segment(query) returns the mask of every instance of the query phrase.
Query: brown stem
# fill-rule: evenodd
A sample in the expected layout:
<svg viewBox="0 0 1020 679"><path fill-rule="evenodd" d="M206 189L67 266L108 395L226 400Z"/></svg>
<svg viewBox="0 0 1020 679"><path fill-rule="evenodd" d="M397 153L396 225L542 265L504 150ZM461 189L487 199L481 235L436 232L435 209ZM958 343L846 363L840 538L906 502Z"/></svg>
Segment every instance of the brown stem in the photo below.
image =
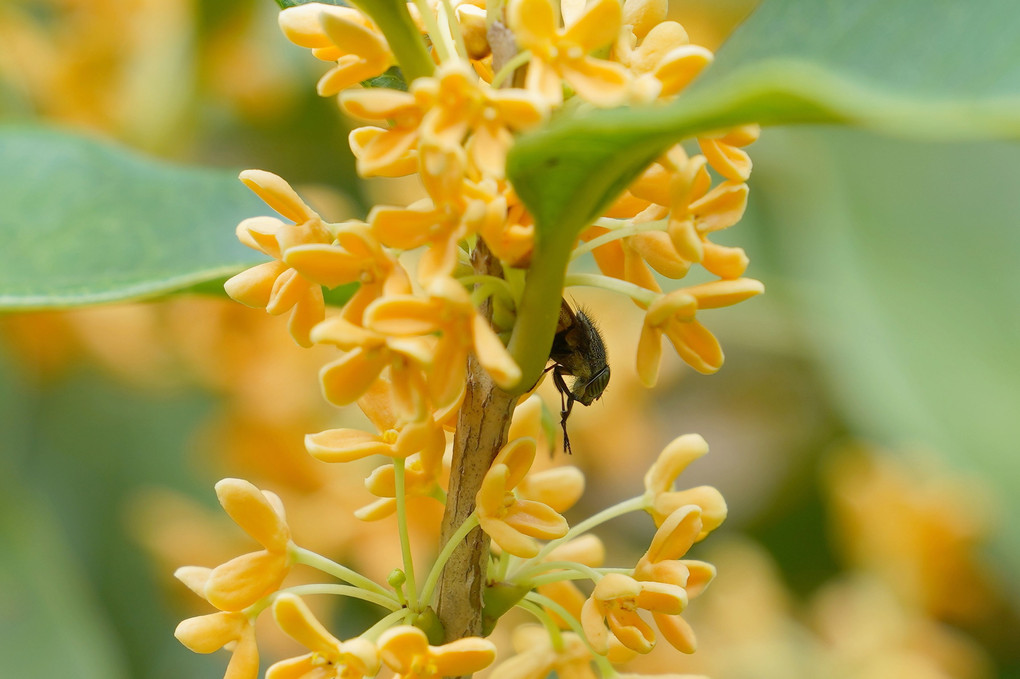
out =
<svg viewBox="0 0 1020 679"><path fill-rule="evenodd" d="M475 498L484 477L497 453L506 442L511 417L517 398L498 388L473 355L468 358L467 390L459 415L455 438L447 503L442 525L441 544L445 543L475 509ZM454 551L442 572L439 583L437 614L444 628L446 641L482 634L482 608L489 543L488 536L479 528L474 528ZM471 259L476 272L502 276L502 268L480 239ZM487 316L491 315L487 303L480 311Z"/></svg>

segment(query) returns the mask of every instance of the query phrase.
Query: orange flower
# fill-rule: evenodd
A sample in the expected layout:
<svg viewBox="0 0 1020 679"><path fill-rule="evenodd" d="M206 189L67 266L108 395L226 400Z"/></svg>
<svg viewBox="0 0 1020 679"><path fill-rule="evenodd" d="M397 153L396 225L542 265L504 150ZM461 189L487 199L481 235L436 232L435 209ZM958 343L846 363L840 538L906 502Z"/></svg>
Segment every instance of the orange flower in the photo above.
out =
<svg viewBox="0 0 1020 679"><path fill-rule="evenodd" d="M189 618L180 622L175 631L175 636L184 646L197 653L211 653L225 646L231 645L231 659L227 667L224 679L257 679L259 667L259 657L254 628L249 617L240 612L219 612L213 614Z"/></svg>
<svg viewBox="0 0 1020 679"><path fill-rule="evenodd" d="M605 558L605 547L599 538L592 534L587 534L557 546L544 557L543 561L568 561L594 568L602 566ZM559 604L576 619L580 619L582 607L587 598L572 580L561 580L538 586L537 591ZM545 610L562 629L568 627L567 623L552 609Z"/></svg>
<svg viewBox="0 0 1020 679"><path fill-rule="evenodd" d="M253 621L249 615L239 611L221 612L189 618L179 623L174 633L176 638L192 652L207 654L229 645L232 655L223 679L257 679L259 666L259 657ZM173 574L199 596L206 598L205 587L212 569L197 567L182 567Z"/></svg>
<svg viewBox="0 0 1020 679"><path fill-rule="evenodd" d="M394 60L384 37L367 17L354 8L333 6L319 3L309 3L284 9L279 15L279 24L287 38L299 46L312 48L313 55L324 61L335 61L337 65L320 79L317 86L318 93L322 96L331 96L349 87L382 74L393 64Z"/></svg>
<svg viewBox="0 0 1020 679"><path fill-rule="evenodd" d="M386 464L375 469L365 480L365 485L371 494L381 498L354 511L355 516L364 521L372 521L381 519L391 515L396 511L396 473L394 464ZM404 492L407 497L433 497L440 488L440 478L444 469L441 456L436 461L423 454L415 454L406 459L405 468Z"/></svg>
<svg viewBox="0 0 1020 679"><path fill-rule="evenodd" d="M329 288L344 284L358 283L358 289L343 307L342 316L354 324L361 325L363 309L371 302L384 295L410 293L412 288L408 275L397 259L383 248L372 235L368 225L357 221L350 221L334 226L334 244L311 243L289 247L283 256L284 262L295 268L306 278Z"/></svg>
<svg viewBox="0 0 1020 679"><path fill-rule="evenodd" d="M311 653L277 662L267 670L266 679L358 679L375 676L380 666L379 650L369 641L359 637L343 643L329 633L315 617L300 598L291 594L283 593L273 602L273 616L283 631L309 649Z"/></svg>
<svg viewBox="0 0 1020 679"><path fill-rule="evenodd" d="M672 488L677 478L689 464L708 452L708 443L698 434L688 434L676 438L665 447L644 477L646 509L653 518L657 527L661 525L678 509L686 505L697 505L701 510L702 528L695 540L701 540L725 520L727 512L726 503L719 491L712 486L703 486L677 492Z"/></svg>
<svg viewBox="0 0 1020 679"><path fill-rule="evenodd" d="M422 109L427 111L423 117L420 129L422 139L436 141L443 145L461 145L470 133L465 148L473 167L490 177L503 178L506 153L513 141L512 132L525 130L540 124L548 115L548 106L541 97L519 88L494 89L479 79L469 64L458 60L441 65L434 78L421 78L412 83L411 90Z"/></svg>
<svg viewBox="0 0 1020 679"><path fill-rule="evenodd" d="M613 208L625 218L647 209L643 221L662 218L668 214L667 232L679 259L691 263L700 262L706 269L722 278L731 279L741 277L749 262L743 249L717 245L708 240L708 235L737 223L741 218L746 207L748 190L745 183L729 180L712 189L705 156L689 157L681 146L674 146L629 186L629 194ZM751 143L746 134L738 139L735 132L733 142ZM720 157L713 161L721 164L728 161ZM729 162L738 164L734 155ZM712 148L707 141L706 148Z"/></svg>
<svg viewBox="0 0 1020 679"><path fill-rule="evenodd" d="M320 380L325 398L336 405L347 405L362 397L376 381L384 369L389 366L394 395L407 395L409 400L401 400L399 404L405 414L413 417L423 412L422 397L425 391L424 368L432 362L435 349L430 337L395 337L356 325L339 315L320 323L312 330L311 337L315 342L333 344L347 352L343 357L324 366L320 371ZM394 298L384 298L369 305L366 312L379 302Z"/></svg>
<svg viewBox="0 0 1020 679"><path fill-rule="evenodd" d="M378 642L383 661L401 679L437 679L441 677L468 675L481 670L490 665L495 657L495 645L488 640L476 637L463 638L437 647L429 645L425 633L416 626L398 626L383 633Z"/></svg>
<svg viewBox="0 0 1020 679"><path fill-rule="evenodd" d="M750 124L735 128L717 136L709 135L698 139L699 145L706 159L713 169L727 179L736 182L742 182L748 179L753 165L748 155L742 148L756 141L760 135L760 125Z"/></svg>
<svg viewBox="0 0 1020 679"><path fill-rule="evenodd" d="M309 334L312 327L324 318L325 310L321 286L284 262L287 250L294 246L314 244L329 246L333 241L333 236L317 213L307 206L283 179L271 173L258 170L246 170L240 174L240 179L271 207L295 224L287 224L273 217L257 217L244 220L237 226L237 236L242 243L277 260L255 266L229 279L224 286L228 296L248 306L265 309L269 314L277 315L293 309L288 326L292 335L301 346L311 346Z"/></svg>
<svg viewBox="0 0 1020 679"><path fill-rule="evenodd" d="M383 409L378 406L378 399L363 398L358 401L360 407L379 429L379 435L357 429L338 428L307 435L305 439L306 447L311 455L325 462L347 462L374 455L382 455L393 458L406 458L414 454L421 454L430 468L439 467L446 445L446 438L443 428L429 415L420 420L408 422L398 418L392 406Z"/></svg>
<svg viewBox="0 0 1020 679"><path fill-rule="evenodd" d="M416 150L422 118L425 112L411 93L381 88L367 88L346 91L340 94L340 107L352 117L374 121L390 121L390 128L363 127L353 130L350 135L350 146L357 160L357 171L362 177L381 176L401 176L415 172L417 168Z"/></svg>
<svg viewBox="0 0 1020 679"><path fill-rule="evenodd" d="M510 0L506 10L508 24L512 30L519 46L532 54L526 78L526 88L541 95L546 101L555 106L562 104L563 96L561 78L582 98L599 106L615 106L624 103L629 96L631 82L627 69L620 64L592 57L590 52L615 42L621 29L621 9L619 0L596 0L588 4L580 15L562 30L556 27L556 5L548 0Z"/></svg>
<svg viewBox="0 0 1020 679"><path fill-rule="evenodd" d="M562 634L562 647L554 647L547 631L539 625L526 624L517 626L512 632L512 642L517 654L496 667L490 675L490 679L544 679L553 672L566 679L595 679L596 675L591 666L592 653L580 636L569 632Z"/></svg>
<svg viewBox="0 0 1020 679"><path fill-rule="evenodd" d="M426 284L437 277L450 275L457 261L458 244L468 236L482 230L491 230L503 223L506 213L506 204L494 181L473 182L466 179L467 158L463 149L456 145L437 145L429 143L419 149L421 178L429 197L416 202L406 208L376 206L367 217L375 235L384 245L409 251L428 244L429 248L418 263L418 279Z"/></svg>
<svg viewBox="0 0 1020 679"><path fill-rule="evenodd" d="M610 638L614 637L627 648L640 653L649 653L655 645L656 637L651 627L638 613L639 609L649 610L654 616L674 616L682 612L688 603L685 588L673 584L653 581L640 581L619 573L610 573L603 577L596 585L591 595L582 608L581 623L585 633L594 650L604 656L610 649Z"/></svg>
<svg viewBox="0 0 1020 679"><path fill-rule="evenodd" d="M290 554L291 534L284 518L282 506L275 495L267 491L261 491L245 480L228 478L216 483L216 490L219 501L230 517L265 549L237 557L217 567L210 572L203 588L204 597L221 611L240 611L277 590L293 565Z"/></svg>
<svg viewBox="0 0 1020 679"><path fill-rule="evenodd" d="M675 510L658 529L649 548L639 561L634 571L634 578L640 581L657 582L681 587L686 591L688 601L699 595L708 585L715 576L715 567L702 561L680 560L699 537L704 528L701 518L701 508L695 505L686 505ZM688 623L679 616L653 612L652 616L659 630L671 645L685 653L693 653L697 648L694 634Z"/></svg>
<svg viewBox="0 0 1020 679"><path fill-rule="evenodd" d="M534 460L536 449L535 439L523 438L509 442L500 450L484 478L476 499L480 526L500 548L511 554L525 558L535 556L539 551L539 544L532 538L552 539L564 536L569 528L564 518L549 506L540 502L518 498L513 489L522 482Z"/></svg>
<svg viewBox="0 0 1020 679"><path fill-rule="evenodd" d="M637 371L640 378L647 386L653 386L657 380L658 369L661 356L661 339L663 335L667 337L682 359L698 372L709 374L716 372L722 365L724 358L722 350L715 336L694 317L699 309L709 309L732 305L763 292L765 287L755 279L742 278L730 281L716 281L680 289L660 297L650 305L645 315L637 350Z"/></svg>
<svg viewBox="0 0 1020 679"><path fill-rule="evenodd" d="M661 20L665 18L665 12L658 2L636 2L632 0L625 3L623 9L623 23L625 27L614 47L613 56L629 68L635 76L634 89L638 99L645 102L676 94L690 83L714 59L711 51L703 47L689 44L688 34L678 22Z"/></svg>
<svg viewBox="0 0 1020 679"><path fill-rule="evenodd" d="M462 285L453 280L440 277L429 288L428 298L413 296L394 296L377 300L366 309L365 318L366 326L386 336L408 340L425 335L440 334L433 356L429 377L429 386L435 407L439 408L453 401L460 395L466 379L467 356L472 350L480 363L498 385L505 388L513 387L520 378L520 370L499 338L471 302L470 296Z"/></svg>

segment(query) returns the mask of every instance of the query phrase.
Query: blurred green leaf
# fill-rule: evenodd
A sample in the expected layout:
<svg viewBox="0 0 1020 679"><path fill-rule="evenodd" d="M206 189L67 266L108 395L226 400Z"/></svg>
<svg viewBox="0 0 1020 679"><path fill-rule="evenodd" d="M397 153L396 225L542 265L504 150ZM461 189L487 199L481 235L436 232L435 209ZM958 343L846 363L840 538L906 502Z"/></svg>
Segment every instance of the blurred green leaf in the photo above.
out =
<svg viewBox="0 0 1020 679"><path fill-rule="evenodd" d="M268 212L266 206L237 180L233 172L187 168L161 163L100 141L49 129L25 127L0 128L0 184L5 188L0 223L5 245L0 250L0 309L35 309L63 307L156 296L228 275L265 260L264 256L239 244L231 228L244 218Z"/></svg>
<svg viewBox="0 0 1020 679"><path fill-rule="evenodd" d="M1020 457L1017 453L1020 374L1020 232L1016 228L1020 197L1015 188L1015 169L1020 159L1019 145L992 142L936 145L890 140L857 132L833 130L770 131L756 146L755 197L760 228L767 234L765 246L778 279L765 278L773 295L785 295L800 315L813 353L823 367L841 408L864 440L894 447L920 445L945 455L960 469L975 470L994 487L1005 516L1020 515ZM1004 520L998 542L1015 570L1020 566L1020 524Z"/></svg>
<svg viewBox="0 0 1020 679"><path fill-rule="evenodd" d="M857 125L917 137L1019 137L1020 126L1020 14L1009 0L979 3L948 0L933 3L928 0L829 2L810 0L767 0L720 50L717 62L690 91L668 106L591 111L559 119L540 131L525 136L511 149L507 170L517 192L535 216L541 238L572 237L595 218L650 161L674 142L716 129L752 121L770 125L829 122Z"/></svg>
<svg viewBox="0 0 1020 679"><path fill-rule="evenodd" d="M127 676L125 664L119 655L113 633L74 555L65 547L61 530L45 505L12 483L13 475L4 472L3 491L0 495L0 642L0 657L5 677L45 677L72 676L84 679L116 679Z"/></svg>

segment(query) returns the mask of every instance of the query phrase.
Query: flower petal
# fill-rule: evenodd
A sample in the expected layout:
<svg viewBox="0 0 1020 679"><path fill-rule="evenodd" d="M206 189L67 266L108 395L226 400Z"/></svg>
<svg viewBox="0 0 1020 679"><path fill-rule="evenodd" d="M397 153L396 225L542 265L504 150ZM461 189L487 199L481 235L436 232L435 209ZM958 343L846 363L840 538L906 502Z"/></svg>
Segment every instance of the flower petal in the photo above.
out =
<svg viewBox="0 0 1020 679"><path fill-rule="evenodd" d="M562 537L568 532L569 526L565 519L548 506L541 503L524 500L518 500L509 508L502 520L512 528L528 536L547 540Z"/></svg>
<svg viewBox="0 0 1020 679"><path fill-rule="evenodd" d="M496 649L494 644L489 640L476 637L460 638L438 647L431 648L431 657L435 663L437 674L444 677L469 675L479 671L489 666L495 658Z"/></svg>
<svg viewBox="0 0 1020 679"><path fill-rule="evenodd" d="M676 438L665 447L644 477L644 484L647 491L657 495L670 490L678 476L685 470L690 463L706 454L708 450L708 445L704 438L696 434L687 434Z"/></svg>
<svg viewBox="0 0 1020 679"><path fill-rule="evenodd" d="M343 406L353 403L364 394L389 362L389 352L378 350L365 350L358 348L346 354L338 360L328 364L320 370L319 376L323 393L326 399L335 405Z"/></svg>
<svg viewBox="0 0 1020 679"><path fill-rule="evenodd" d="M400 674L408 674L412 672L416 659L426 657L429 653L429 646L427 638L423 631L415 627L407 625L402 625L388 630L380 636L378 644L383 662L394 671Z"/></svg>
<svg viewBox="0 0 1020 679"><path fill-rule="evenodd" d="M264 550L241 555L213 569L205 586L204 596L211 604L224 611L239 611L249 606L278 589L289 571L288 556L284 553L272 553Z"/></svg>
<svg viewBox="0 0 1020 679"><path fill-rule="evenodd" d="M268 550L279 552L285 551L291 536L286 523L262 491L248 481L234 478L227 478L219 481L215 486L216 494L221 505L234 522Z"/></svg>
<svg viewBox="0 0 1020 679"><path fill-rule="evenodd" d="M371 263L336 246L327 244L306 244L288 248L284 254L284 261L296 270L305 278L328 288L333 288L339 285L358 281L362 273Z"/></svg>
<svg viewBox="0 0 1020 679"><path fill-rule="evenodd" d="M224 285L225 292L233 299L247 306L255 308L265 308L269 302L275 282L278 276L289 268L278 260L257 265L242 272L227 280Z"/></svg>
<svg viewBox="0 0 1020 679"><path fill-rule="evenodd" d="M703 374L711 374L717 372L721 367L724 361L724 356L721 346L715 336L703 325L697 321L683 322L672 321L665 326L665 334L672 344L680 357L693 368Z"/></svg>
<svg viewBox="0 0 1020 679"><path fill-rule="evenodd" d="M305 444L308 451L312 456L324 462L336 463L352 461L373 455L390 455L392 451L392 446L383 441L377 436L364 431L353 429L330 429L318 433L305 435Z"/></svg>
<svg viewBox="0 0 1020 679"><path fill-rule="evenodd" d="M277 175L266 171L253 169L242 171L239 176L240 180L261 198L264 202L283 216L296 223L301 223L310 219L318 219L318 215L311 208L306 205L286 181Z"/></svg>
<svg viewBox="0 0 1020 679"><path fill-rule="evenodd" d="M579 45L585 54L616 41L621 27L622 13L621 3L617 0L596 0L588 3L583 14L572 24L567 26L562 39L564 43Z"/></svg>
<svg viewBox="0 0 1020 679"><path fill-rule="evenodd" d="M301 598L289 593L281 593L275 600L273 604L273 615L280 628L287 634L311 651L321 654L331 659L335 659L340 653L340 641L330 634L326 629L315 617Z"/></svg>

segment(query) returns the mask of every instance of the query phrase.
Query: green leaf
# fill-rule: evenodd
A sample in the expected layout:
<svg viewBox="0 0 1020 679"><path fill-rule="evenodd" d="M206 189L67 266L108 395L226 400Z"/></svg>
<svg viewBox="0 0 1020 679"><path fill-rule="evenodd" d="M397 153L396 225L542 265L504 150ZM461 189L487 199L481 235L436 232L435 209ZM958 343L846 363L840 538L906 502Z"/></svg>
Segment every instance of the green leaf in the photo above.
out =
<svg viewBox="0 0 1020 679"><path fill-rule="evenodd" d="M233 229L242 219L271 211L228 171L186 168L156 161L100 141L44 128L0 127L0 181L4 195L0 224L4 245L0 250L0 309L21 310L64 307L157 296L225 276L266 260L265 256L238 243Z"/></svg>
<svg viewBox="0 0 1020 679"><path fill-rule="evenodd" d="M14 483L5 482L0 499L0 583L0 655L3 659L5 675L18 677L73 676L85 679L117 679L128 675L123 657L119 653L113 631L75 558L65 545L62 531L44 504ZM4 473L4 480L13 481L9 473Z"/></svg>
<svg viewBox="0 0 1020 679"><path fill-rule="evenodd" d="M509 346L524 375L522 386L538 374L536 354L551 343L556 308L571 247L581 230L595 219L652 160L677 141L750 121L772 126L800 123L850 124L908 136L934 138L1020 138L1020 14L1008 0L975 4L958 0L933 3L929 0L826 2L815 0L766 0L720 51L717 62L694 86L669 105L607 110L576 110L519 139L508 154L507 173L517 193L535 218L538 244L521 304L520 322Z"/></svg>
<svg viewBox="0 0 1020 679"><path fill-rule="evenodd" d="M1020 325L1017 321L1020 304L1020 232L1015 227L1020 195L1015 189L1015 170L1020 157L1015 143L926 144L890 140L849 130L773 131L762 137L757 173L757 215L777 274L770 293L792 304L840 408L861 440L897 450L921 448L938 453L968 475L979 474L992 489L1004 517L1020 514L1020 458L1016 450L1016 415L1020 410ZM1020 568L1020 523L1002 520L997 527L996 543L1011 573Z"/></svg>
<svg viewBox="0 0 1020 679"><path fill-rule="evenodd" d="M674 142L719 128L752 121L772 125L825 122L851 124L914 137L1020 137L1020 25L1020 16L1013 3L1002 0L975 5L961 0L932 3L928 0L829 2L813 0L767 0L719 51L717 61L694 87L667 106L592 111L556 121L542 130L520 138L508 157L508 173L518 194L533 213L543 238L555 231L568 231L571 238L605 209L642 168Z"/></svg>

